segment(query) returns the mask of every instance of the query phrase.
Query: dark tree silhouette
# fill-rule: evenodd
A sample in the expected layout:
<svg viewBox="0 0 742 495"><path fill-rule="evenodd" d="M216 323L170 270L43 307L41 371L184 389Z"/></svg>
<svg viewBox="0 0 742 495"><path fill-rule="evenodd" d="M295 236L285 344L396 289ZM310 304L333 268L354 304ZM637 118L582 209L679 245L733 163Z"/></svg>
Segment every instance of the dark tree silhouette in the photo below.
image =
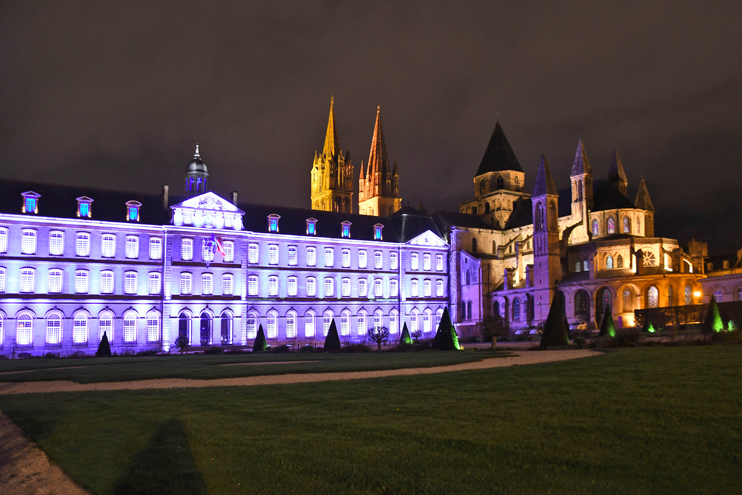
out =
<svg viewBox="0 0 742 495"><path fill-rule="evenodd" d="M603 319L601 324L599 333L599 337L606 335L613 337L615 337L616 331L614 321L613 322L611 307L607 306L605 313L604 311Z"/></svg>
<svg viewBox="0 0 742 495"><path fill-rule="evenodd" d="M325 341L324 348L325 351L341 351L341 345L335 322L334 318L333 318Z"/></svg>
<svg viewBox="0 0 742 495"><path fill-rule="evenodd" d="M377 350L381 352L381 347L382 343L388 340L389 332L387 327L382 326L377 329L376 327L371 327L368 332L368 338L377 344Z"/></svg>
<svg viewBox="0 0 742 495"><path fill-rule="evenodd" d="M546 322L544 326L540 347L544 348L552 346L564 346L569 344L568 330L565 324L565 320L562 309L561 296L557 294L554 296Z"/></svg>
<svg viewBox="0 0 742 495"><path fill-rule="evenodd" d="M97 350L95 355L98 357L109 357L113 354L111 354L110 344L106 332L104 334L100 342Z"/></svg>
<svg viewBox="0 0 742 495"><path fill-rule="evenodd" d="M412 339L409 332L406 322L405 322L403 326L403 330L400 337L400 342L398 343L403 344L412 345Z"/></svg>
<svg viewBox="0 0 742 495"><path fill-rule="evenodd" d="M253 352L261 352L267 350L268 346L262 326L260 324L258 332L253 345Z"/></svg>
<svg viewBox="0 0 742 495"><path fill-rule="evenodd" d="M455 328L451 321L447 307L444 311L443 315L432 344L432 348L438 350L460 350L461 348Z"/></svg>
<svg viewBox="0 0 742 495"><path fill-rule="evenodd" d="M182 354L188 349L189 345L189 340L187 336L185 335L179 335L175 340L173 344L180 352Z"/></svg>

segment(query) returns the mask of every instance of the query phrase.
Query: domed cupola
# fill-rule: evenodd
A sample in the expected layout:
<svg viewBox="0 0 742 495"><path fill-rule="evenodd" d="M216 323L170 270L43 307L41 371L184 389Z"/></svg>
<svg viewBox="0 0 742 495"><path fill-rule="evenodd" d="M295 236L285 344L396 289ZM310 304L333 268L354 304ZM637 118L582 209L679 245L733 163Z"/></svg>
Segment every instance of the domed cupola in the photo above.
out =
<svg viewBox="0 0 742 495"><path fill-rule="evenodd" d="M185 187L186 197L191 197L205 193L207 190L207 180L208 176L207 167L200 157L199 146L197 143L193 159L187 166L185 177Z"/></svg>

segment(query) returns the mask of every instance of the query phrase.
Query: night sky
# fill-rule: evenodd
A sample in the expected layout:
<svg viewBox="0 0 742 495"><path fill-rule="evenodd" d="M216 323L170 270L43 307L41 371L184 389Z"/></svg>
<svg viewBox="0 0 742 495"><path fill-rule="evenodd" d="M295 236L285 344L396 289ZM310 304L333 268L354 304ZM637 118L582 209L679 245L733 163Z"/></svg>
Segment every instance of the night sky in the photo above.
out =
<svg viewBox="0 0 742 495"><path fill-rule="evenodd" d="M241 201L309 207L310 171L314 151L322 148L331 94L335 96L336 116L341 147L350 148L357 178L361 160L367 162L377 104L380 108L389 155L398 159L402 197L414 207L421 199L428 209L457 210L458 202L473 196L472 181L496 121L500 121L526 173L527 189L531 189L542 150L546 153L559 188L567 186L578 137L583 139L596 178L606 175L613 148L617 146L628 176L631 200L643 173L656 209L657 234L686 240L692 236L709 242L712 253L742 247L742 159L742 1L609 2L398 2L194 2L181 0L176 2L0 2L0 177L157 193L164 182L182 194L182 175L198 141L210 173L210 188L222 196L237 189Z"/></svg>

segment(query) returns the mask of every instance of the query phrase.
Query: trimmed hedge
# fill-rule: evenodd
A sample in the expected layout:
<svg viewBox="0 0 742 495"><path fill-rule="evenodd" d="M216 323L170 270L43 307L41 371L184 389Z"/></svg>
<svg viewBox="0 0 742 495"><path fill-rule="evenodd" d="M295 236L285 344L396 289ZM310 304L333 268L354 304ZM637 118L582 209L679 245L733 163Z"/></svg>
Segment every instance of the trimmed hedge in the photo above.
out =
<svg viewBox="0 0 742 495"><path fill-rule="evenodd" d="M111 353L110 344L106 332L104 334L100 342L97 350L95 355L98 357L111 357Z"/></svg>
<svg viewBox="0 0 742 495"><path fill-rule="evenodd" d="M550 309L544 328L541 340L540 347L545 348L553 346L565 346L569 344L568 328L565 325L565 319L560 298L558 294L553 297Z"/></svg>
<svg viewBox="0 0 742 495"><path fill-rule="evenodd" d="M461 350L461 348L455 328L451 321L447 307L444 311L442 318L432 343L432 348L438 350Z"/></svg>
<svg viewBox="0 0 742 495"><path fill-rule="evenodd" d="M324 348L325 351L341 351L341 345L335 322L334 318L333 318L325 341Z"/></svg>
<svg viewBox="0 0 742 495"><path fill-rule="evenodd" d="M611 337L615 337L616 333L616 330L612 315L611 307L609 305L604 313L599 333L599 338L605 335L609 335Z"/></svg>
<svg viewBox="0 0 742 495"><path fill-rule="evenodd" d="M407 344L411 345L413 343L408 329L407 326L406 321L403 326L403 330L401 335L400 338L399 344Z"/></svg>
<svg viewBox="0 0 742 495"><path fill-rule="evenodd" d="M268 347L267 341L261 324L258 331L253 347L253 352L261 352L265 351Z"/></svg>

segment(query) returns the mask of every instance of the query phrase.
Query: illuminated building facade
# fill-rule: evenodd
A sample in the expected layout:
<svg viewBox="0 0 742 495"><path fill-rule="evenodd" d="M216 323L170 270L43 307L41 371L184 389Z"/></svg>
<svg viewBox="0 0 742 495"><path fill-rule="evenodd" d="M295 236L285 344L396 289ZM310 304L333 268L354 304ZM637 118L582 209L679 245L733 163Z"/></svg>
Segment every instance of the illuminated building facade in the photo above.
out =
<svg viewBox="0 0 742 495"><path fill-rule="evenodd" d="M269 344L322 344L333 318L343 342L362 342L372 326L386 326L394 339L406 322L411 331L431 338L448 303L448 247L431 217L408 212L387 218L338 212L237 204L205 190L207 169L198 152L186 170L186 198L172 198L166 186L161 196L4 181L0 186L0 354L93 354L104 331L116 353L171 349L178 335L186 335L194 348L218 345L249 345L262 324Z"/></svg>

